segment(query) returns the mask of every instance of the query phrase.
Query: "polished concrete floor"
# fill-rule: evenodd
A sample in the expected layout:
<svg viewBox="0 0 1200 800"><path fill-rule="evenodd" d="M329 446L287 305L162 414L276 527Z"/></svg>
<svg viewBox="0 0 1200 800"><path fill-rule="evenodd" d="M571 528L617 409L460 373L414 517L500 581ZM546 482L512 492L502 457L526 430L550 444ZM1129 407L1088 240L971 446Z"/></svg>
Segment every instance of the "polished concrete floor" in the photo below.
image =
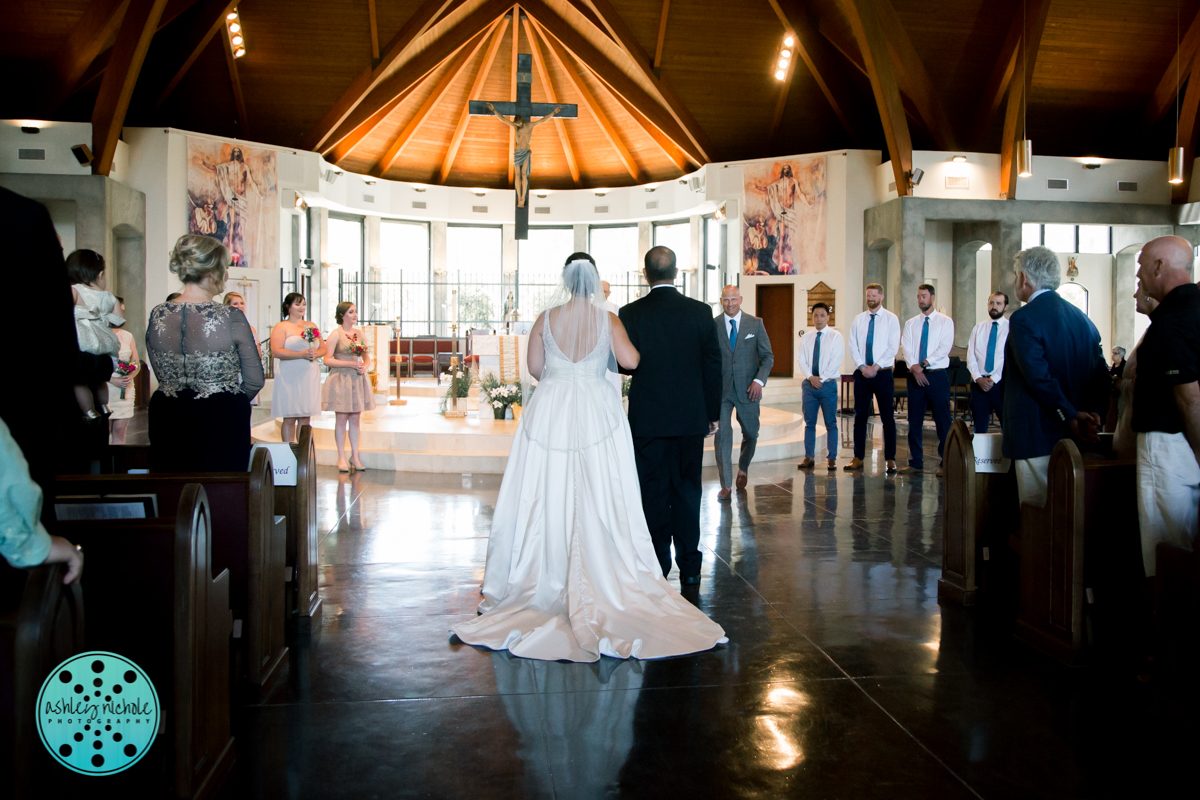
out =
<svg viewBox="0 0 1200 800"><path fill-rule="evenodd" d="M448 636L449 625L474 614L499 476L413 475L369 471L348 476L320 469L321 570L326 619L317 637L293 646L288 681L263 703L236 709L237 765L219 794L223 797L312 798L575 798L638 797L959 798L1163 796L1196 755L1195 723L1181 724L1134 675L1098 669L1068 671L1029 651L1012 638L1006 625L974 611L937 603L942 517L935 458L922 477L884 476L881 451L872 453L865 474L798 472L793 462L755 465L748 490L718 504L715 470L706 470L702 519L703 581L698 604L727 630L729 644L701 654L656 662L602 660L595 665L527 661L466 646ZM937 439L926 431L927 457Z"/></svg>

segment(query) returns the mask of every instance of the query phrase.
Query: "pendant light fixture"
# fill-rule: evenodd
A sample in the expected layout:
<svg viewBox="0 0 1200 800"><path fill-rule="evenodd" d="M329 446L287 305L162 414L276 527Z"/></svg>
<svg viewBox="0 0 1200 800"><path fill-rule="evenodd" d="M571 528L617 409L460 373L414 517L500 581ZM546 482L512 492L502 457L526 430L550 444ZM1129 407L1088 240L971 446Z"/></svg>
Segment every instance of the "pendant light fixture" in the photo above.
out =
<svg viewBox="0 0 1200 800"><path fill-rule="evenodd" d="M1184 183L1184 149L1179 144L1179 93L1180 71L1180 13L1179 4L1177 0L1177 42L1176 65L1177 76L1176 85L1176 111L1175 144L1169 151L1168 166L1168 182L1175 185Z"/></svg>
<svg viewBox="0 0 1200 800"><path fill-rule="evenodd" d="M1023 24L1021 41L1022 63L1022 122L1023 138L1019 141L1016 155L1017 159L1017 169L1019 177L1028 177L1033 174L1032 165L1032 141L1028 138L1027 127L1027 95L1029 84L1026 76L1027 58L1027 0L1023 0Z"/></svg>

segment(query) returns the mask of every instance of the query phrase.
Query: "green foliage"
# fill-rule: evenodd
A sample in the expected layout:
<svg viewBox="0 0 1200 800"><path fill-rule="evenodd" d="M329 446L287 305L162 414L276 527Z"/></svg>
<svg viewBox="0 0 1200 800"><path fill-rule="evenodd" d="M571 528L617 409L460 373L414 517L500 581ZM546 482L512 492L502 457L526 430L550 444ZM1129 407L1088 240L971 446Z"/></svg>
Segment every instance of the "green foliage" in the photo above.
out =
<svg viewBox="0 0 1200 800"><path fill-rule="evenodd" d="M457 396L460 400L468 397L472 381L471 373L460 366L452 372L447 374L450 379L449 385L445 394L441 401L441 413L445 412L449 406L452 397Z"/></svg>
<svg viewBox="0 0 1200 800"><path fill-rule="evenodd" d="M460 294L458 302L459 306L459 323L464 328L486 326L490 320L495 319L494 310L491 298L485 291L478 289L472 292L465 291Z"/></svg>
<svg viewBox="0 0 1200 800"><path fill-rule="evenodd" d="M631 376L622 376L621 393L622 398L626 398L629 396L631 384Z"/></svg>

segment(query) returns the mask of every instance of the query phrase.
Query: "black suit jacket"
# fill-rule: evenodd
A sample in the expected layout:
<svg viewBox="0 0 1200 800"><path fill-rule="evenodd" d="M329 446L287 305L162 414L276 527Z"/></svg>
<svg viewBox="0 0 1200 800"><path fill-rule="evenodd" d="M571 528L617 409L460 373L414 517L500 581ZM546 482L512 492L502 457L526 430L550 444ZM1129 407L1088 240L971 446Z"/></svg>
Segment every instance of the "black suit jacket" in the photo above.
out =
<svg viewBox="0 0 1200 800"><path fill-rule="evenodd" d="M1069 425L1079 411L1103 413L1110 383L1109 371L1100 346L1100 336L1094 324L1078 309L1067 302L1055 291L1048 291L1011 314L1005 350L1004 372L1003 456L1014 459L1027 459L1050 455L1058 441L1071 435Z"/></svg>
<svg viewBox="0 0 1200 800"><path fill-rule="evenodd" d="M82 466L84 430L72 389L76 383L94 385L108 380L112 373L112 359L79 351L74 319L73 302L62 250L47 209L39 203L0 187L0 241L4 242L9 263L19 267L7 271L8 295L29 308L36 308L44 324L39 326L38 354L52 366L37 371L35 405L26 392L0 392L0 413L30 465L31 475L45 489L55 473L85 471Z"/></svg>
<svg viewBox="0 0 1200 800"><path fill-rule="evenodd" d="M639 368L628 373L633 376L629 396L629 421L634 438L649 438L707 435L710 423L720 419L721 355L710 306L686 297L672 287L650 289L647 296L621 307L619 316L640 356Z"/></svg>

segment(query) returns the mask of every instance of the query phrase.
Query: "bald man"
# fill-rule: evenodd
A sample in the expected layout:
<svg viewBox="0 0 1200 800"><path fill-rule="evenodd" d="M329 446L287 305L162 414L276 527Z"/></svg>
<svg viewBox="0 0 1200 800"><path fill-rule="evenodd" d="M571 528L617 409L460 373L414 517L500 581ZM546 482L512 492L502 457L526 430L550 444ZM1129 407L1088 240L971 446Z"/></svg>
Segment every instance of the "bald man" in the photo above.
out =
<svg viewBox="0 0 1200 800"><path fill-rule="evenodd" d="M1156 574L1155 546L1161 541L1187 548L1193 547L1197 533L1197 515L1200 508L1200 287L1193 283L1193 245L1179 236L1166 236L1147 242L1139 256L1138 278L1142 292L1159 302L1151 315L1151 324L1138 348L1138 361L1133 393L1132 428L1137 436L1138 509L1145 571L1148 578Z"/></svg>
<svg viewBox="0 0 1200 800"><path fill-rule="evenodd" d="M718 500L724 502L732 497L731 483L735 482L732 466L732 416L735 409L742 434L735 485L740 490L745 489L748 481L748 470L756 448L759 426L759 408L762 392L773 365L773 351L762 320L743 312L741 308L743 299L737 286L729 285L723 288L721 296L722 313L714 321L721 345L722 371L720 419L714 447L721 488L718 493Z"/></svg>

